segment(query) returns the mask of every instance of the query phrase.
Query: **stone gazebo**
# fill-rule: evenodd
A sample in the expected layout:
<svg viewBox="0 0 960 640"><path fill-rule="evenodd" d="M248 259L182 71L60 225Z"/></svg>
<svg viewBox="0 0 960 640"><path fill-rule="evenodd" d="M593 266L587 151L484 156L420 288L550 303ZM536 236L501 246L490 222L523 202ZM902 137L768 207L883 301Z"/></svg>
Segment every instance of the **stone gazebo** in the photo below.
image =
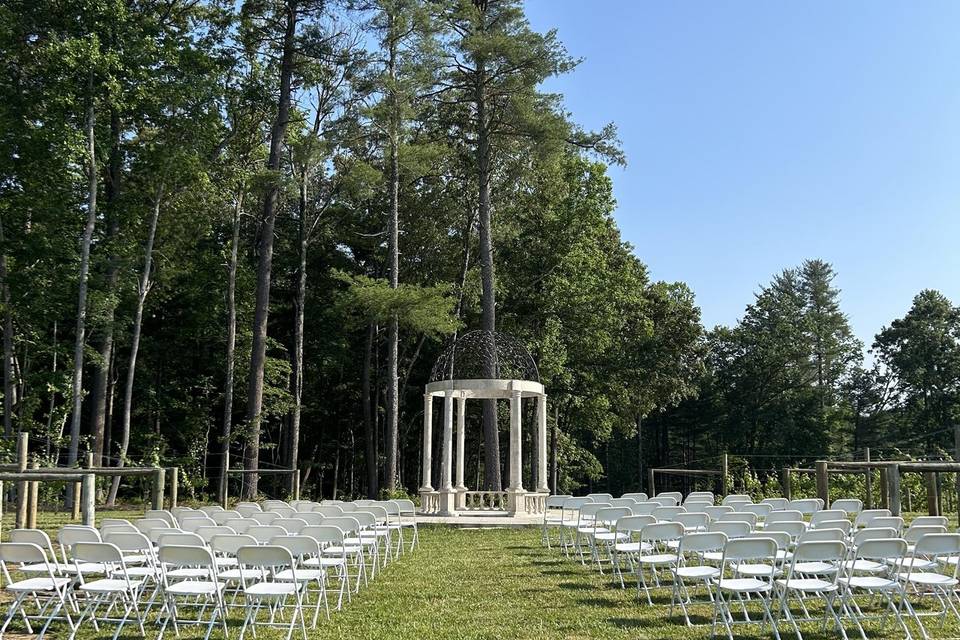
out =
<svg viewBox="0 0 960 640"><path fill-rule="evenodd" d="M546 421L547 415L546 396L533 358L520 340L505 334L480 330L467 332L447 346L434 365L425 393L422 463L421 511L442 516L454 516L466 513L501 511L510 515L541 514L549 491L547 484ZM467 399L508 399L510 403L509 463L509 486L505 492L469 491L464 482L465 411ZM537 473L535 492L528 492L522 485L522 403L524 399L535 399L537 403L536 461ZM432 485L433 401L436 396L443 399L440 476L437 488ZM453 477L453 426L456 413L456 486Z"/></svg>

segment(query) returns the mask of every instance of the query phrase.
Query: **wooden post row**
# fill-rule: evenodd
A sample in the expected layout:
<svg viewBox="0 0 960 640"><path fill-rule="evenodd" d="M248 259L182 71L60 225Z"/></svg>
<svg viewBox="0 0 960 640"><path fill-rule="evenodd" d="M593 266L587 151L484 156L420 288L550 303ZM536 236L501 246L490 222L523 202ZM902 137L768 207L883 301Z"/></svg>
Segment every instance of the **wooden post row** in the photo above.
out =
<svg viewBox="0 0 960 640"><path fill-rule="evenodd" d="M789 467L783 467L781 470L781 475L780 479L782 492L783 497L788 500L792 500L791 473Z"/></svg>
<svg viewBox="0 0 960 640"><path fill-rule="evenodd" d="M95 526L95 509L96 487L96 476L92 474L84 474L81 483L81 520L83 525L92 527Z"/></svg>
<svg viewBox="0 0 960 640"><path fill-rule="evenodd" d="M27 528L33 529L37 528L37 520L39 493L39 481L33 481L29 483L28 496L29 502L27 518ZM32 464L32 469L39 469L39 460L35 457Z"/></svg>
<svg viewBox="0 0 960 640"><path fill-rule="evenodd" d="M900 471L898 464L892 464L886 467L888 502L888 508L893 516L901 516Z"/></svg>
<svg viewBox="0 0 960 640"><path fill-rule="evenodd" d="M179 467L171 467L167 470L170 474L170 505L171 509L178 507L178 493L179 471Z"/></svg>
<svg viewBox="0 0 960 640"><path fill-rule="evenodd" d="M924 472L924 477L927 495L927 507L929 516L939 516L939 504L937 480L937 474L934 472Z"/></svg>
<svg viewBox="0 0 960 640"><path fill-rule="evenodd" d="M164 496L165 472L163 468L158 468L153 471L153 480L151 501L153 510L162 510L164 507Z"/></svg>

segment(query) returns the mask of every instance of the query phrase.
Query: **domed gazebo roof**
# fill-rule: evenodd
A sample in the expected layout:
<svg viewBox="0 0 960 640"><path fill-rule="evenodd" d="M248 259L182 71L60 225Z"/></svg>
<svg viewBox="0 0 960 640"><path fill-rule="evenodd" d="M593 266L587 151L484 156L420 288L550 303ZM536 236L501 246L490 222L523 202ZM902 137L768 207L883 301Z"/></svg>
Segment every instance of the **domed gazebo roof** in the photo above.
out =
<svg viewBox="0 0 960 640"><path fill-rule="evenodd" d="M436 360L430 376L430 383L445 380L521 380L539 382L539 374L535 361L523 343L515 337L505 333L481 330L474 330L462 334L450 342ZM492 364L492 371L488 368Z"/></svg>

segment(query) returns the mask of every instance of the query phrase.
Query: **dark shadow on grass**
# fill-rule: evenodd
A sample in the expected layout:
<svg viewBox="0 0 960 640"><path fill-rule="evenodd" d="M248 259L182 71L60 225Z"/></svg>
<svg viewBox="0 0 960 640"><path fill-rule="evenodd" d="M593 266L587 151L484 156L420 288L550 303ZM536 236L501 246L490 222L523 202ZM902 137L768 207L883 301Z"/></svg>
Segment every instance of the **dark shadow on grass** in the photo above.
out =
<svg viewBox="0 0 960 640"><path fill-rule="evenodd" d="M581 598L576 601L582 605L594 607L617 608L622 606L621 603L615 600L611 599L595 597L596 598Z"/></svg>
<svg viewBox="0 0 960 640"><path fill-rule="evenodd" d="M615 627L623 629L632 629L646 627L649 625L639 618L630 618L616 617L608 619L608 622Z"/></svg>
<svg viewBox="0 0 960 640"><path fill-rule="evenodd" d="M594 586L589 584L574 582L563 582L558 584L559 588L567 590L595 590Z"/></svg>
<svg viewBox="0 0 960 640"><path fill-rule="evenodd" d="M564 569L560 569L556 570L541 570L539 573L542 575L562 575L571 576L578 575L578 572L572 570Z"/></svg>

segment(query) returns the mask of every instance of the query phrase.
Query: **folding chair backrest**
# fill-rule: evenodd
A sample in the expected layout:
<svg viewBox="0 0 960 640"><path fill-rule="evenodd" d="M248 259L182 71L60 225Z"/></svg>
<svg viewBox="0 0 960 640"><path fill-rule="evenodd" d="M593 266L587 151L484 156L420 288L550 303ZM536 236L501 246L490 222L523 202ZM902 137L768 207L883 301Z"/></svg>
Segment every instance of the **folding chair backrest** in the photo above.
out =
<svg viewBox="0 0 960 640"><path fill-rule="evenodd" d="M101 526L100 532L101 534L101 538L105 540L110 534L120 532L134 532L139 533L139 530L135 527L131 525L109 525L107 526Z"/></svg>
<svg viewBox="0 0 960 640"><path fill-rule="evenodd" d="M769 513L765 519L765 524L768 525L777 522L803 522L803 515L800 511L794 510L780 510Z"/></svg>
<svg viewBox="0 0 960 640"><path fill-rule="evenodd" d="M149 539L143 534L138 532L118 532L105 537L103 541L114 545L123 552L152 552L153 546Z"/></svg>
<svg viewBox="0 0 960 640"><path fill-rule="evenodd" d="M663 507L659 503L648 501L644 502L640 502L630 507L633 514L636 515L652 515L655 510Z"/></svg>
<svg viewBox="0 0 960 640"><path fill-rule="evenodd" d="M843 541L835 540L833 541L810 541L800 542L794 550L794 563L799 562L838 562L844 559L847 553L847 547Z"/></svg>
<svg viewBox="0 0 960 640"><path fill-rule="evenodd" d="M182 525L185 521L193 519L209 519L209 516L205 512L198 510L190 510L181 512L177 517L177 519Z"/></svg>
<svg viewBox="0 0 960 640"><path fill-rule="evenodd" d="M92 528L79 526L67 525L60 529L57 538L59 543L65 550L80 542L101 542L102 539L98 531Z"/></svg>
<svg viewBox="0 0 960 640"><path fill-rule="evenodd" d="M200 528L212 526L217 526L215 521L207 517L202 518L192 518L181 521L181 528L184 531L194 532Z"/></svg>
<svg viewBox="0 0 960 640"><path fill-rule="evenodd" d="M334 517L342 515L344 512L342 508L338 505L321 505L314 507L313 512L328 517Z"/></svg>
<svg viewBox="0 0 960 640"><path fill-rule="evenodd" d="M870 519L870 527L887 527L896 529L899 532L903 530L904 524L903 518L898 516L887 516L883 517L877 517Z"/></svg>
<svg viewBox="0 0 960 640"><path fill-rule="evenodd" d="M752 499L749 495L741 494L731 494L726 496L725 496L721 502L722 505L730 505L748 503L746 504L752 503Z"/></svg>
<svg viewBox="0 0 960 640"><path fill-rule="evenodd" d="M365 506L364 511L374 514L378 523L386 523L389 519L389 515L384 507L375 503Z"/></svg>
<svg viewBox="0 0 960 640"><path fill-rule="evenodd" d="M133 527L132 523L128 519L114 518L105 518L101 520L100 527L101 531L105 526L120 526Z"/></svg>
<svg viewBox="0 0 960 640"><path fill-rule="evenodd" d="M608 507L603 509L598 510L595 515L595 523L599 526L615 526L616 522L621 518L632 515L630 509L626 507Z"/></svg>
<svg viewBox="0 0 960 640"><path fill-rule="evenodd" d="M874 539L865 541L856 548L854 555L857 559L876 560L903 559L908 555L908 545L907 541L901 538L891 538L889 539Z"/></svg>
<svg viewBox="0 0 960 640"><path fill-rule="evenodd" d="M653 542L663 542L675 540L679 540L684 534L684 530L681 524L673 522L659 522L657 523L648 525L641 530L640 537L642 541Z"/></svg>
<svg viewBox="0 0 960 640"><path fill-rule="evenodd" d="M208 526L197 529L195 533L201 537L206 544L210 544L214 536L219 535L231 535L236 533L236 531L230 527L226 526Z"/></svg>
<svg viewBox="0 0 960 640"><path fill-rule="evenodd" d="M738 511L746 513L751 513L757 516L757 518L765 520L773 511L773 507L768 504L760 503L758 504L749 504L739 505L737 508Z"/></svg>
<svg viewBox="0 0 960 640"><path fill-rule="evenodd" d="M693 533L687 533L681 538L680 549L680 553L701 553L715 551L721 551L728 540L726 535L722 532L695 532Z"/></svg>
<svg viewBox="0 0 960 640"><path fill-rule="evenodd" d="M842 498L834 501L831 505L831 509L844 511L849 516L854 516L862 511L863 506L862 501L856 498Z"/></svg>
<svg viewBox="0 0 960 640"><path fill-rule="evenodd" d="M225 511L223 507L219 505L206 505L199 508L199 510L205 513L209 516L211 516L215 513Z"/></svg>
<svg viewBox="0 0 960 640"><path fill-rule="evenodd" d="M748 523L751 527L751 528L756 526L758 519L754 513L733 511L735 512L726 513L720 516L720 521L736 521Z"/></svg>
<svg viewBox="0 0 960 640"><path fill-rule="evenodd" d="M643 492L631 492L622 494L621 498L630 498L638 502L644 502L648 500L648 495Z"/></svg>
<svg viewBox="0 0 960 640"><path fill-rule="evenodd" d="M766 498L761 501L761 504L767 504L771 505L774 511L779 511L788 509L789 501L785 498Z"/></svg>
<svg viewBox="0 0 960 640"><path fill-rule="evenodd" d="M688 494L686 500L697 498L704 498L712 502L715 498L715 494L710 491L694 491L689 493Z"/></svg>
<svg viewBox="0 0 960 640"><path fill-rule="evenodd" d="M282 500L269 499L262 502L262 508L265 510L278 507L288 507L290 506L287 502Z"/></svg>
<svg viewBox="0 0 960 640"><path fill-rule="evenodd" d="M324 520L324 525L339 527L347 536L357 533L360 529L359 521L354 516L342 516L329 518Z"/></svg>
<svg viewBox="0 0 960 640"><path fill-rule="evenodd" d="M660 495L649 499L649 502L653 502L668 507L676 506L680 503L674 496L670 495Z"/></svg>
<svg viewBox="0 0 960 640"><path fill-rule="evenodd" d="M399 499L397 500L393 500L398 506L400 509L401 515L408 516L414 516L416 511L416 507L412 501L408 499Z"/></svg>
<svg viewBox="0 0 960 640"><path fill-rule="evenodd" d="M238 533L244 533L252 526L260 525L257 521L249 518L238 518L236 519L232 519L227 521L224 526L228 526Z"/></svg>
<svg viewBox="0 0 960 640"><path fill-rule="evenodd" d="M856 547L868 541L873 540L894 539L898 537L898 532L892 528L877 528L871 527L857 531L853 537L853 545Z"/></svg>
<svg viewBox="0 0 960 640"><path fill-rule="evenodd" d="M399 505L392 501L376 501L375 506L385 509L388 519L392 522L397 521L400 515Z"/></svg>
<svg viewBox="0 0 960 640"><path fill-rule="evenodd" d="M917 526L930 526L930 525L947 527L949 523L947 518L943 516L919 516L914 518L910 525L911 528Z"/></svg>
<svg viewBox="0 0 960 640"><path fill-rule="evenodd" d="M344 502L337 504L341 509L343 513L349 513L356 512L359 508L359 506L353 503Z"/></svg>
<svg viewBox="0 0 960 640"><path fill-rule="evenodd" d="M262 510L260 506L256 504L244 503L236 505L235 509L242 517L247 518L257 513L262 513Z"/></svg>
<svg viewBox="0 0 960 640"><path fill-rule="evenodd" d="M563 495L551 495L546 498L545 505L547 509L562 509L564 502L571 496Z"/></svg>
<svg viewBox="0 0 960 640"><path fill-rule="evenodd" d="M742 537L728 540L724 548L723 563L760 560L775 561L778 549L777 543L774 539L766 537Z"/></svg>
<svg viewBox="0 0 960 640"><path fill-rule="evenodd" d="M221 534L213 537L209 546L216 554L228 556L235 556L238 549L245 546L253 546L257 544L256 539L249 535L237 534Z"/></svg>
<svg viewBox="0 0 960 640"><path fill-rule="evenodd" d="M891 516L891 511L888 509L872 509L870 510L865 510L858 513L854 521L854 527L857 528L872 527L872 520L878 517L887 517Z"/></svg>
<svg viewBox="0 0 960 640"><path fill-rule="evenodd" d="M159 518L143 518L135 521L134 526L142 533L147 533L155 529L165 529L174 528L167 520Z"/></svg>
<svg viewBox="0 0 960 640"><path fill-rule="evenodd" d="M792 510L800 511L803 515L810 515L822 509L822 505L820 499L798 499L790 501L789 508Z"/></svg>
<svg viewBox="0 0 960 640"><path fill-rule="evenodd" d="M271 525L256 525L248 528L245 534L251 536L256 540L258 544L267 544L275 537L289 534L283 527Z"/></svg>
<svg viewBox="0 0 960 640"><path fill-rule="evenodd" d="M222 510L210 514L211 519L218 525L226 525L228 521L235 519L241 519L242 517L239 512L232 510Z"/></svg>
<svg viewBox="0 0 960 640"><path fill-rule="evenodd" d="M830 509L828 510L821 510L811 514L810 522L811 526L816 527L823 521L846 519L846 514L843 510Z"/></svg>
<svg viewBox="0 0 960 640"><path fill-rule="evenodd" d="M323 514L314 512L298 512L296 518L306 523L306 525L318 525L322 524L325 517Z"/></svg>
<svg viewBox="0 0 960 640"><path fill-rule="evenodd" d="M782 522L767 523L765 526L764 531L780 531L788 533L795 541L799 536L807 530L806 524L801 521L784 521Z"/></svg>
<svg viewBox="0 0 960 640"><path fill-rule="evenodd" d="M613 495L608 493L591 493L586 496L592 498L596 502L604 502L609 503L609 501L613 499Z"/></svg>
<svg viewBox="0 0 960 640"><path fill-rule="evenodd" d="M289 550L283 547L275 545L260 545L256 546L247 546L239 548L236 555L238 563L243 567L275 570L294 567L293 557Z"/></svg>
<svg viewBox="0 0 960 640"><path fill-rule="evenodd" d="M799 535L798 543L801 544L805 542L820 541L842 541L846 539L846 534L843 530L835 528L817 528L808 530Z"/></svg>
<svg viewBox="0 0 960 640"><path fill-rule="evenodd" d="M672 521L676 515L686 512L686 508L682 506L661 506L661 507L654 509L652 515L661 521Z"/></svg>
<svg viewBox="0 0 960 640"><path fill-rule="evenodd" d="M332 545L341 545L343 541L344 535L343 531L337 526L319 525L310 525L301 532L300 536L308 536L316 540L321 547Z"/></svg>
<svg viewBox="0 0 960 640"><path fill-rule="evenodd" d="M286 548L294 559L301 561L306 558L317 557L320 553L319 543L313 537L301 535L291 535L289 536L281 536L274 539L270 544Z"/></svg>
<svg viewBox="0 0 960 640"><path fill-rule="evenodd" d="M693 499L688 499L683 502L683 506L689 510L695 510L702 511L702 509L709 506L713 506L713 502L706 498L691 498Z"/></svg>
<svg viewBox="0 0 960 640"><path fill-rule="evenodd" d="M37 529L15 529L10 531L10 542L35 544L46 552L53 561L56 558L51 541L48 535L45 531Z"/></svg>
<svg viewBox="0 0 960 640"><path fill-rule="evenodd" d="M247 517L256 521L262 525L269 525L281 517L278 513L271 511L264 511L252 513Z"/></svg>
<svg viewBox="0 0 960 640"><path fill-rule="evenodd" d="M196 512L196 510L190 507L182 506L174 507L168 511L178 522L182 515L192 512Z"/></svg>
<svg viewBox="0 0 960 640"><path fill-rule="evenodd" d="M715 532L722 532L730 539L744 537L750 533L751 527L748 523L740 521L715 521L708 524L708 531Z"/></svg>
<svg viewBox="0 0 960 640"><path fill-rule="evenodd" d="M714 505L712 506L707 506L702 509L709 517L712 520L719 520L722 515L726 513L734 512L734 507L727 505Z"/></svg>
<svg viewBox="0 0 960 640"><path fill-rule="evenodd" d="M585 504L579 509L580 518L580 522L583 523L591 522L595 517L597 512L603 509L612 507L609 503L600 503L594 502Z"/></svg>
<svg viewBox="0 0 960 640"><path fill-rule="evenodd" d="M710 520L706 513L688 513L676 514L671 521L680 523L686 531L705 531Z"/></svg>
<svg viewBox="0 0 960 640"><path fill-rule="evenodd" d="M268 513L273 513L277 514L281 518L286 518L293 517L297 514L296 510L288 505L281 506L273 506L264 510Z"/></svg>
<svg viewBox="0 0 960 640"><path fill-rule="evenodd" d="M903 533L903 538L909 543L916 543L924 536L930 534L940 534L947 533L946 527L938 525L924 525L916 526L912 525Z"/></svg>
<svg viewBox="0 0 960 640"><path fill-rule="evenodd" d="M609 504L614 507L624 507L629 508L636 504L636 501L631 498L615 498L611 500L610 499Z"/></svg>
<svg viewBox="0 0 960 640"><path fill-rule="evenodd" d="M211 578L216 575L216 561L210 549L200 546L169 545L160 547L158 551L158 559L162 565L173 567L196 567L209 569Z"/></svg>
<svg viewBox="0 0 960 640"><path fill-rule="evenodd" d="M661 492L657 494L657 497L669 497L673 498L676 502L676 504L680 504L683 500L683 494L680 492Z"/></svg>
<svg viewBox="0 0 960 640"><path fill-rule="evenodd" d="M5 543L0 543L0 562L6 563L8 562L21 564L46 563L52 572L52 568L45 552L41 547L33 543L19 542L7 542Z"/></svg>
<svg viewBox="0 0 960 640"><path fill-rule="evenodd" d="M932 557L943 557L956 556L960 555L960 534L954 533L934 533L925 535L918 540L915 547L915 554ZM955 569L959 565L954 564Z"/></svg>
<svg viewBox="0 0 960 640"><path fill-rule="evenodd" d="M822 521L818 523L817 528L828 528L839 529L848 534L852 530L852 525L850 521L845 519L840 520L832 520Z"/></svg>
<svg viewBox="0 0 960 640"><path fill-rule="evenodd" d="M763 531L752 532L744 537L763 538L767 538L775 540L779 550L786 550L791 546L793 539L788 533L780 531Z"/></svg>
<svg viewBox="0 0 960 640"><path fill-rule="evenodd" d="M281 518L274 521L271 526L278 526L284 528L288 534L294 534L299 533L300 530L308 524L305 520L298 517L293 518Z"/></svg>
<svg viewBox="0 0 960 640"><path fill-rule="evenodd" d="M656 523L656 519L650 515L631 515L620 518L617 522L617 531L620 533L629 533L634 532L639 533L645 527Z"/></svg>
<svg viewBox="0 0 960 640"><path fill-rule="evenodd" d="M178 523L173 514L167 510L154 510L152 509L145 512L143 518L146 519L159 519L163 520L172 527L176 527Z"/></svg>
<svg viewBox="0 0 960 640"><path fill-rule="evenodd" d="M91 563L123 563L123 558L120 549L112 543L98 542L82 542L76 544L73 548L73 552L74 560L78 562Z"/></svg>
<svg viewBox="0 0 960 640"><path fill-rule="evenodd" d="M167 530L161 532L157 540L157 545L161 548L165 546L191 546L202 547L205 545L204 541L198 534L191 532L172 530Z"/></svg>

